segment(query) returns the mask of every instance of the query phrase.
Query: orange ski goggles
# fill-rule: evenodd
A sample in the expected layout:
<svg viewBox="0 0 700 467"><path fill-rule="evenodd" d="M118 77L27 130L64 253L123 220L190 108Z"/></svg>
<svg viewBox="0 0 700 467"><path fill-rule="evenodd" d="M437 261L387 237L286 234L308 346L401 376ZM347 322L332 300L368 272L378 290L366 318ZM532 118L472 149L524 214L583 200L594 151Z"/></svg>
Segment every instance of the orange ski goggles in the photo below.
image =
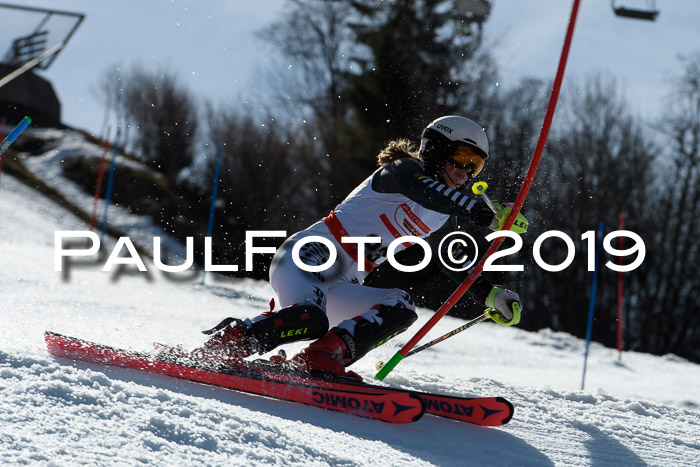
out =
<svg viewBox="0 0 700 467"><path fill-rule="evenodd" d="M483 156L480 155L475 148L460 145L455 150L453 154L447 160L454 166L460 169L467 170L471 170L471 176L475 176L482 170L485 161Z"/></svg>

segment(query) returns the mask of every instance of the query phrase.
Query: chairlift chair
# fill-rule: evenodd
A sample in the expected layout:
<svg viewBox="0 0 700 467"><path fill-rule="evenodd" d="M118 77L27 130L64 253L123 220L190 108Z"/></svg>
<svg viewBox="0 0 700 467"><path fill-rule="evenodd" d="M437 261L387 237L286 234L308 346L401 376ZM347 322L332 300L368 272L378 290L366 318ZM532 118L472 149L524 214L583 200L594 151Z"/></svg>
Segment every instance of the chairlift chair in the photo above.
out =
<svg viewBox="0 0 700 467"><path fill-rule="evenodd" d="M655 0L650 0L648 9L629 8L624 6L617 6L615 0L611 0L613 10L616 16L637 19L653 21L655 20L660 11L656 9Z"/></svg>

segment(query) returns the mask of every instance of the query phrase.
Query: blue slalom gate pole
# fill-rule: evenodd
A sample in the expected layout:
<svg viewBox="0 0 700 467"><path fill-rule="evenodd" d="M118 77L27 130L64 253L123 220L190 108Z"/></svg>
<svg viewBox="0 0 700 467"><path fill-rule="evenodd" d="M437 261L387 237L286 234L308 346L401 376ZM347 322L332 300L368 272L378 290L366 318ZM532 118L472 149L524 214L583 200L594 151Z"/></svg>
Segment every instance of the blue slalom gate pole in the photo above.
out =
<svg viewBox="0 0 700 467"><path fill-rule="evenodd" d="M211 237L213 232L214 219L215 213L215 208L217 197L222 162L223 152L223 145L220 145L217 160L214 179L212 196L207 228L206 237ZM201 284L203 285L205 281L206 269L203 271ZM206 257L203 263L206 264Z"/></svg>
<svg viewBox="0 0 700 467"><path fill-rule="evenodd" d="M25 116L21 122L12 130L5 140L0 143L0 154L3 154L22 132L30 125L32 121L30 117Z"/></svg>
<svg viewBox="0 0 700 467"><path fill-rule="evenodd" d="M3 164L3 157L5 152L9 147L24 130L30 125L32 121L30 117L26 116L23 119L10 133L0 144L0 180L1 180ZM3 118L3 134L4 132L4 116Z"/></svg>
<svg viewBox="0 0 700 467"><path fill-rule="evenodd" d="M108 209L112 194L118 147L120 132L120 128L118 125L115 139L108 181L107 192L106 192L102 226L100 238L100 245L102 245L106 230L108 218Z"/></svg>
<svg viewBox="0 0 700 467"><path fill-rule="evenodd" d="M604 224L602 221L599 225L598 236L596 244L595 266L591 292L586 338L586 342L584 359L583 372L581 384L581 390L584 389L588 355L591 338L594 313L594 309L597 285L598 272L599 268L601 249L604 230Z"/></svg>

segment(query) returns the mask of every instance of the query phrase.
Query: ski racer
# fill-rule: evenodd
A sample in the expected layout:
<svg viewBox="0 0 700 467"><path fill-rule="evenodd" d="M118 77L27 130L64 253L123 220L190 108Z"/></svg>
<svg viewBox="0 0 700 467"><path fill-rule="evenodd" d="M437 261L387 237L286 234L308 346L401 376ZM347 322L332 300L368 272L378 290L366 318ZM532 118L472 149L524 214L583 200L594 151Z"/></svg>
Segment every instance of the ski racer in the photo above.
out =
<svg viewBox="0 0 700 467"><path fill-rule="evenodd" d="M228 318L206 333L212 336L203 346L193 351L194 357L219 361L238 360L251 355L267 353L280 345L301 340L316 340L287 362L297 369L345 375L347 367L375 348L407 329L417 318L413 299L400 288L384 289L362 285L365 278L378 265L387 259L388 245L398 237L409 235L425 238L434 252L445 235L457 229L457 216L476 226L487 226L498 231L507 215L495 216L484 202L467 194L464 185L481 171L489 155L488 139L482 127L470 119L458 116L444 116L430 123L423 131L419 151L406 139L392 141L378 156L379 168L357 187L323 219L288 238L274 256L270 269L270 282L282 308L274 313L274 300L268 312L245 320ZM495 321L510 326L519 322L522 308L518 294L492 283L480 275L468 293L472 299L496 310ZM299 259L307 266L320 266L332 261L332 266L324 270L306 271L292 261L295 248ZM527 221L520 213L511 230L522 234L527 228ZM444 267L444 271L459 284L470 271L455 272ZM373 237L374 243L343 242L344 237ZM412 245L403 241L395 251Z"/></svg>

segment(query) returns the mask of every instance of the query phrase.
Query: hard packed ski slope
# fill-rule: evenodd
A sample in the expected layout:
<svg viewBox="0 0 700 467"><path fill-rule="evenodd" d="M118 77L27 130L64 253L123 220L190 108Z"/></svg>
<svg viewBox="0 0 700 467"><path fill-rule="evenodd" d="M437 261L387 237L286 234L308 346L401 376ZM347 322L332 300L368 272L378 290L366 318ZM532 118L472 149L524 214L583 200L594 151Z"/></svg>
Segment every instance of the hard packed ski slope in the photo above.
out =
<svg viewBox="0 0 700 467"><path fill-rule="evenodd" d="M99 264L75 261L66 274L54 271L54 232L58 230L85 230L87 226L59 206L39 196L6 174L0 187L0 455L3 465L334 465L523 465L700 466L700 367L673 356L657 357L625 351L619 363L616 351L592 345L585 391L580 390L584 344L576 337L544 330L535 334L485 323L403 361L382 384L449 394L507 397L516 407L513 421L501 428L485 428L426 416L414 424L396 425L121 368L112 368L49 357L44 344L45 329L121 348L145 351L156 341L193 347L203 341L202 331L227 316L248 317L265 309L272 293L266 282L208 277L206 286L199 285L199 273L178 278L150 268L148 274L130 268L119 273L102 272ZM368 356L352 368L372 382L376 360L387 360L431 315L423 309L418 322L408 332ZM435 337L460 325L463 321L445 317L429 335Z"/></svg>

